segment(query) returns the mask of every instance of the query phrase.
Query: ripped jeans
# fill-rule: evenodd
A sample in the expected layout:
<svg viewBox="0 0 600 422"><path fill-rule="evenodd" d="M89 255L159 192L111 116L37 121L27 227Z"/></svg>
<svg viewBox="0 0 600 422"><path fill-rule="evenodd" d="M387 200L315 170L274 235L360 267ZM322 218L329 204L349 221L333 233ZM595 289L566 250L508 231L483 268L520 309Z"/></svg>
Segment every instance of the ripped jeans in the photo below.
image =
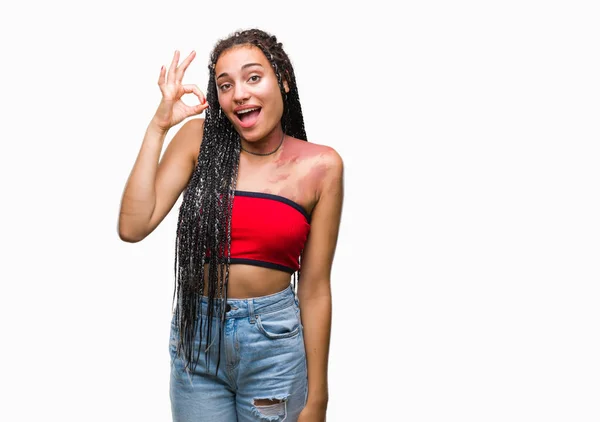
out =
<svg viewBox="0 0 600 422"><path fill-rule="evenodd" d="M226 422L281 421L295 422L307 401L307 366L298 301L291 286L283 291L272 295L246 299L228 299L218 373L215 375L218 350L219 317L212 318L212 335L214 342L209 349L210 367L205 366L206 341L203 335L198 364L194 370L186 369L183 358L176 355L176 345L179 334L174 319L171 324L170 345L171 366L170 385L171 410L174 422ZM207 303L205 298L202 304L202 312L206 315Z"/></svg>

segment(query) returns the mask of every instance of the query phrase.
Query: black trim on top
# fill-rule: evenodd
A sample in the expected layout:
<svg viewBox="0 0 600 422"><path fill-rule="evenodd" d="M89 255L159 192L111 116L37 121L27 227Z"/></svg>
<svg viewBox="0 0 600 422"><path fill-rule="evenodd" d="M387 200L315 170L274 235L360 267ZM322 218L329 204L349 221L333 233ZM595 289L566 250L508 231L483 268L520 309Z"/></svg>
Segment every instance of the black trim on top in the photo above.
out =
<svg viewBox="0 0 600 422"><path fill-rule="evenodd" d="M285 197L278 195L268 193L237 190L235 190L235 195L249 197L268 199L275 200L286 204L294 208L302 214L310 224L311 219L310 215L306 211L301 205Z"/></svg>
<svg viewBox="0 0 600 422"><path fill-rule="evenodd" d="M283 271L292 274L296 271L295 269L282 265L274 263L263 261L251 259L243 258L230 258L230 264L241 264L252 265L272 269Z"/></svg>

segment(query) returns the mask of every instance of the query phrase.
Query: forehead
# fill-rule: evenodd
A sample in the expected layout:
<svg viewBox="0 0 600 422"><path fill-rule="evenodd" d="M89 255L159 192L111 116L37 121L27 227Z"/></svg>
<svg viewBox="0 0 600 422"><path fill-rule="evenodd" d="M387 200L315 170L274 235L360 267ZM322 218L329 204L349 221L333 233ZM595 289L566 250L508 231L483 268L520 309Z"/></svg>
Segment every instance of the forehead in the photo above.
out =
<svg viewBox="0 0 600 422"><path fill-rule="evenodd" d="M233 46L222 53L216 63L215 70L216 76L223 72L232 73L241 70L242 66L249 63L259 63L266 69L270 69L271 65L261 50L257 47L249 45Z"/></svg>

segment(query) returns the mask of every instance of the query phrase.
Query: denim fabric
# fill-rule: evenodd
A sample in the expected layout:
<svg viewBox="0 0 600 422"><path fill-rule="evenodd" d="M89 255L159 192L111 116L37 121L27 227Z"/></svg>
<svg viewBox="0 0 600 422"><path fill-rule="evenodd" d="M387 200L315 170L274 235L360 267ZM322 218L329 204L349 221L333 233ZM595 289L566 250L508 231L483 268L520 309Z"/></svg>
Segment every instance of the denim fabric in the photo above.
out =
<svg viewBox="0 0 600 422"><path fill-rule="evenodd" d="M185 369L183 358L176 355L176 347L179 334L174 319L171 324L170 347L171 364L170 391L173 422L203 422L296 421L300 412L305 407L307 396L307 374L306 359L298 301L291 286L283 291L272 295L248 299L228 299L229 309L226 314L219 369L215 376L218 348L219 318L212 318L212 334L214 341L209 350L205 352L207 344L204 337L200 348L200 358L195 370ZM254 400L272 400L271 404L265 405L255 404ZM205 365L205 353L210 354L210 368ZM206 315L207 304L205 299L200 310ZM197 340L194 347L200 346Z"/></svg>

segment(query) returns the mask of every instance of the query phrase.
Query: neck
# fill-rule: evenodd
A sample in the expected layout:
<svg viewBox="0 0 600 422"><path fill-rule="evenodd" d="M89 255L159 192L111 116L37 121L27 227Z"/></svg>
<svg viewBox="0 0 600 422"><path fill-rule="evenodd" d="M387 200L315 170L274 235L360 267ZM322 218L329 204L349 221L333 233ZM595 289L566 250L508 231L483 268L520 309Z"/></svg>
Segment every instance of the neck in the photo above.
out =
<svg viewBox="0 0 600 422"><path fill-rule="evenodd" d="M285 138L285 133L281 130L276 131L268 136L263 140L253 142L249 142L243 139L240 140L241 144L242 151L252 155L256 155L260 156L271 155L277 152L281 147Z"/></svg>

